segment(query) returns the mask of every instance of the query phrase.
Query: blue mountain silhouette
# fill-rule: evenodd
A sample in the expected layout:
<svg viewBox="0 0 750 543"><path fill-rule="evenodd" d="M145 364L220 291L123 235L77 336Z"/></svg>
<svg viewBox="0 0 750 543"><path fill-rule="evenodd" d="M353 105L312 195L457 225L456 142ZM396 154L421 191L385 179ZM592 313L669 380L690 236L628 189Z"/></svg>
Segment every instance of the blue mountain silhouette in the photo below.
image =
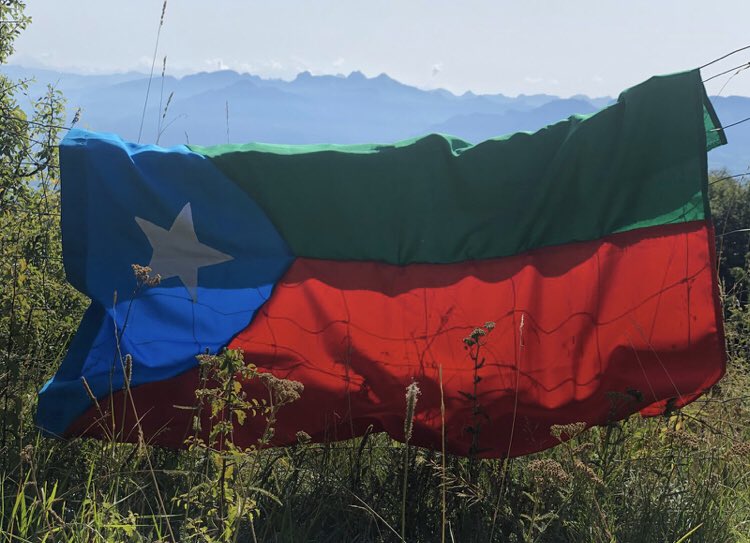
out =
<svg viewBox="0 0 750 543"><path fill-rule="evenodd" d="M181 77L153 77L141 141L166 145L189 143L206 145L230 142L263 141L273 143L343 143L390 142L433 132L447 133L474 142L519 131L532 131L574 114L589 114L613 101L607 97L592 98L582 95L565 98L545 94L516 96L464 94L456 95L445 90L423 90L399 82L384 74L369 78L356 70L348 75L314 75L303 71L292 82L226 70L199 73ZM29 86L29 97L40 96L49 82L65 93L70 116L78 107L82 109L80 126L99 131L114 132L129 140L137 140L148 82L147 75L134 72L108 75L83 75L14 66L2 66L3 73L15 79L36 78ZM744 172L750 165L750 122L728 129L729 144L708 154L710 168L725 168L732 173ZM724 125L750 116L750 98L737 96L711 98Z"/></svg>

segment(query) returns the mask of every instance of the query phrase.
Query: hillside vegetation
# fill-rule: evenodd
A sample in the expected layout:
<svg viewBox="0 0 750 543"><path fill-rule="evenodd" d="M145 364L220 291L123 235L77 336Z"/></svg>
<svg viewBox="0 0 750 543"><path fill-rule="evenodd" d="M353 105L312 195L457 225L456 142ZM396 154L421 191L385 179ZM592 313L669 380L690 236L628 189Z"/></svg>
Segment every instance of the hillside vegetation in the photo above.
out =
<svg viewBox="0 0 750 543"><path fill-rule="evenodd" d="M61 257L59 171L55 146L65 119L63 97L51 88L33 103L33 114L25 114L18 102L26 99L25 84L0 75L0 535L3 541L28 542L278 541L543 542L750 542L750 306L748 302L750 233L750 188L740 179L718 171L711 175L710 195L716 229L729 361L727 375L712 391L683 410L647 420L637 416L602 427L585 429L575 424L552 429L562 444L542 453L506 461L460 458L410 447L375 434L339 443L312 444L304 433L293 448L267 448L268 434L254 447L242 450L233 446L228 428L217 424L208 442L189 439L183 451L156 448L143 441L135 444L88 440L62 441L41 437L33 424L37 391L57 368L88 301L66 284ZM284 382L269 384L281 400L272 410L236 396L232 382L239 376L258 378L233 352L203 358L201 362L216 384L199 391L202 401L218 410L257 411L272 430L276 411L301 391ZM13 1L0 5L0 19L21 21L15 25L2 25L0 64L7 60L15 35L27 24L21 3ZM405 420L408 424L408 393L405 389Z"/></svg>

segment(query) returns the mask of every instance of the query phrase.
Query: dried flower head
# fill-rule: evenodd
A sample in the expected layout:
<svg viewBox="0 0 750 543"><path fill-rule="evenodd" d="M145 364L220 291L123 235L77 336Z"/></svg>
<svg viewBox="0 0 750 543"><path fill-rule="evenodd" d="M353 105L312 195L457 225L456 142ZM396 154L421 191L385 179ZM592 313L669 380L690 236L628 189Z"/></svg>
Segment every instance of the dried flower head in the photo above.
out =
<svg viewBox="0 0 750 543"><path fill-rule="evenodd" d="M747 458L750 454L750 442L746 441L736 443L730 448L729 453L733 456L741 458Z"/></svg>
<svg viewBox="0 0 750 543"><path fill-rule="evenodd" d="M142 266L138 264L131 264L138 286L148 286L150 287L159 285L162 277L158 274L151 276L152 269L148 266Z"/></svg>
<svg viewBox="0 0 750 543"><path fill-rule="evenodd" d="M591 467L583 463L580 459L576 459L573 465L584 477L588 479L596 485L603 487L604 483L603 481L595 472Z"/></svg>
<svg viewBox="0 0 750 543"><path fill-rule="evenodd" d="M560 463L552 459L539 459L530 461L527 465L527 468L536 486L541 489L553 488L567 485L571 481L571 477L565 470Z"/></svg>
<svg viewBox="0 0 750 543"><path fill-rule="evenodd" d="M594 447L594 443L589 441L585 441L587 442L582 443L576 447L572 450L572 454L578 456L583 455L591 451Z"/></svg>
<svg viewBox="0 0 750 543"><path fill-rule="evenodd" d="M34 452L34 448L32 444L28 444L21 450L20 457L21 461L26 464L31 464L33 459Z"/></svg>
<svg viewBox="0 0 750 543"><path fill-rule="evenodd" d="M705 440L691 432L680 428L679 430L670 428L666 430L666 435L677 446L695 450L698 449L705 444Z"/></svg>
<svg viewBox="0 0 750 543"><path fill-rule="evenodd" d="M484 328L478 327L473 330L470 336L471 337L475 339L478 339L479 337L486 336L487 332Z"/></svg>
<svg viewBox="0 0 750 543"><path fill-rule="evenodd" d="M263 383L272 395L273 401L275 406L282 406L293 402L299 399L304 389L303 384L297 381L277 378L273 374L267 373L259 373L258 377Z"/></svg>
<svg viewBox="0 0 750 543"><path fill-rule="evenodd" d="M404 430L405 442L408 443L412 436L414 416L418 396L421 392L416 381L412 381L406 388L406 415L404 423Z"/></svg>
<svg viewBox="0 0 750 543"><path fill-rule="evenodd" d="M586 422L576 422L562 425L552 425L550 428L550 434L561 442L575 437L582 433L586 428Z"/></svg>
<svg viewBox="0 0 750 543"><path fill-rule="evenodd" d="M132 356L126 353L124 363L124 370L125 376L124 374L125 382L126 386L129 386L132 380L132 371L133 365Z"/></svg>

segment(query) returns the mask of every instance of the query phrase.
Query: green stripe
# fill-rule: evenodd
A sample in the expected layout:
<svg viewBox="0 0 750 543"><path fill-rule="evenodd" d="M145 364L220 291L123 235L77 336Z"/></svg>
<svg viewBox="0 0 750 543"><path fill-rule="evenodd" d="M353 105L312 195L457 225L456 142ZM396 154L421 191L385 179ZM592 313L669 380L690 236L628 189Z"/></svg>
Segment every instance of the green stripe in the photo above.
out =
<svg viewBox="0 0 750 543"><path fill-rule="evenodd" d="M589 240L632 229L704 219L706 146L716 144L715 120L697 70L649 80L622 93L617 103L593 115L572 117L531 134L520 133L472 145L452 137L434 135L389 145L324 145L290 146L257 144L191 148L211 158L218 167L250 194L264 209L298 256L346 260L372 260L402 265L421 262L442 263L507 256L539 247Z"/></svg>

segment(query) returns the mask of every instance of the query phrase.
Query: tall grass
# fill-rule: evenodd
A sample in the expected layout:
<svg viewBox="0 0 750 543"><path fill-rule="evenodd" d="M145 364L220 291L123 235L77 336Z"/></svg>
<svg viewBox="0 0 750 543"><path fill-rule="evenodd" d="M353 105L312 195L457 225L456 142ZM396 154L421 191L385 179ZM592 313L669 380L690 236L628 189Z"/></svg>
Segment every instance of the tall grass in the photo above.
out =
<svg viewBox="0 0 750 543"><path fill-rule="evenodd" d="M272 449L262 442L249 449L233 448L225 425L207 442L193 441L182 451L162 449L143 442L132 444L81 439L66 442L40 437L31 423L37 389L58 364L76 317L44 327L20 305L9 306L16 319L5 317L3 334L16 334L12 359L27 360L39 342L58 338L45 357L21 366L26 378L10 382L3 414L9 423L3 454L5 465L0 476L0 534L7 541L353 541L570 542L721 542L750 541L750 376L748 366L750 310L743 299L746 277L735 269L730 294L725 294L729 366L726 378L707 395L671 416L646 419L636 416L608 426L585 429L581 424L556 427L551 431L562 443L553 450L508 461L461 458L408 446L408 405L416 400L416 392L407 393L405 420L406 446L378 433L339 443L314 444L302 433L295 447ZM257 411L273 427L274 409L284 409L283 404L255 402L234 396L234 377L257 378L253 368L240 368L242 357L235 357L223 375L215 374L210 357L204 362L214 373L210 381L221 385L202 390L204 401L223 402L217 412ZM739 186L719 194L732 194L733 206L750 206L747 187ZM38 279L16 280L16 301L39 287ZM66 290L72 301L57 305L82 310L74 292ZM25 318L33 324L20 330L7 325ZM724 218L721 202L715 204L719 226ZM50 304L61 291L47 291ZM60 239L53 235L47 243L56 247Z"/></svg>
<svg viewBox="0 0 750 543"><path fill-rule="evenodd" d="M180 451L157 448L144 441L124 445L115 439L61 441L40 436L33 422L37 391L58 366L87 301L65 282L61 252L56 129L64 121L61 97L53 90L37 102L32 120L21 113L12 97L20 86L0 76L0 120L0 336L0 540L14 542L312 541L317 542L550 542L750 542L750 308L748 304L750 233L750 188L724 172L715 174L711 197L718 239L729 364L727 376L703 398L667 417L644 419L634 415L625 421L588 429L576 424L552 428L561 445L542 453L507 461L457 457L409 446L409 410L405 414L405 445L373 432L345 442L313 444L303 432L293 447L269 449L267 440L278 410L300 393L298 385L268 380L269 402L239 397L233 384L237 376L256 379L258 375L232 352L201 361L209 375L195 400L216 406L219 417L205 441L193 436ZM228 420L241 425L244 416L264 416L269 431L255 446L242 449L234 446ZM480 341L489 341L489 323L474 332L470 363L481 365ZM475 449L481 450L481 404L475 403ZM143 285L152 280L141 268ZM129 376L126 352L121 360Z"/></svg>

